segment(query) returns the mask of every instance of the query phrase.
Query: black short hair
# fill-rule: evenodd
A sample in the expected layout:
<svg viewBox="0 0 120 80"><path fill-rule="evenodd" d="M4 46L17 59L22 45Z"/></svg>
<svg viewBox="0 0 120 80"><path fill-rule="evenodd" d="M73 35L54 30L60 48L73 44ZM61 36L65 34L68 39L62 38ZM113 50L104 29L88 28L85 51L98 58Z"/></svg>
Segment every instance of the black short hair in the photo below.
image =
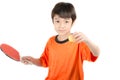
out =
<svg viewBox="0 0 120 80"><path fill-rule="evenodd" d="M70 3L64 2L60 2L56 4L53 9L51 14L52 20L56 14L57 15L58 15L62 18L72 18L73 23L74 22L76 18L76 12L74 6Z"/></svg>

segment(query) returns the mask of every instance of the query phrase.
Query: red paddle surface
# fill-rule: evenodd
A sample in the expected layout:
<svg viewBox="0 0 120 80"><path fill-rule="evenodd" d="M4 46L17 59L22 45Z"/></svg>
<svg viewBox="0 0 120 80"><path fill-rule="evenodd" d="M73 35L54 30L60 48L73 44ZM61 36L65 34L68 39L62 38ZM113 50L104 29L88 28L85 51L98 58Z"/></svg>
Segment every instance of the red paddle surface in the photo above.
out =
<svg viewBox="0 0 120 80"><path fill-rule="evenodd" d="M2 52L3 52L9 57L13 59L13 60L20 61L20 57L19 53L16 49L11 46L7 44L1 44L0 49L1 47Z"/></svg>

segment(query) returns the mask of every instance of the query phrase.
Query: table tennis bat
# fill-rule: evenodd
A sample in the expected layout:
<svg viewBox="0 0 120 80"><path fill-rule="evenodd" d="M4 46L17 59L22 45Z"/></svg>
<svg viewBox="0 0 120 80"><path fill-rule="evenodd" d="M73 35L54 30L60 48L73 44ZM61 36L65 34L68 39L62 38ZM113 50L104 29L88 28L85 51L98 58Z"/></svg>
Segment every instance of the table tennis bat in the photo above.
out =
<svg viewBox="0 0 120 80"><path fill-rule="evenodd" d="M18 51L14 48L11 46L7 44L4 43L0 45L0 48L2 52L10 58L16 61L20 61L20 55Z"/></svg>

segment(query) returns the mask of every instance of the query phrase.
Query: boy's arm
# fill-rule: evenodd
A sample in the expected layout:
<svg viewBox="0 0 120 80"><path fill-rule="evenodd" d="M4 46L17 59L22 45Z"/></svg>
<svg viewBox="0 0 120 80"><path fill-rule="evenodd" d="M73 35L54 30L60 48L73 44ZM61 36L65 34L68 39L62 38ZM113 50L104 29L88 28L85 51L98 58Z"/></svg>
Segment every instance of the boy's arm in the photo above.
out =
<svg viewBox="0 0 120 80"><path fill-rule="evenodd" d="M39 58L37 59L34 58L34 61L32 61L33 64L37 66L42 66L41 62L40 62Z"/></svg>
<svg viewBox="0 0 120 80"><path fill-rule="evenodd" d="M21 62L25 64L33 64L37 66L42 66L40 61L39 58L34 58L30 56L25 56L21 58Z"/></svg>
<svg viewBox="0 0 120 80"><path fill-rule="evenodd" d="M98 46L94 44L91 40L88 40L85 42L86 44L87 45L94 56L99 56L100 52L100 50Z"/></svg>
<svg viewBox="0 0 120 80"><path fill-rule="evenodd" d="M81 42L85 42L86 44L87 45L94 56L99 56L100 52L100 50L98 46L94 44L91 40L86 37L83 33L79 32L75 32L73 35L75 42L80 43Z"/></svg>

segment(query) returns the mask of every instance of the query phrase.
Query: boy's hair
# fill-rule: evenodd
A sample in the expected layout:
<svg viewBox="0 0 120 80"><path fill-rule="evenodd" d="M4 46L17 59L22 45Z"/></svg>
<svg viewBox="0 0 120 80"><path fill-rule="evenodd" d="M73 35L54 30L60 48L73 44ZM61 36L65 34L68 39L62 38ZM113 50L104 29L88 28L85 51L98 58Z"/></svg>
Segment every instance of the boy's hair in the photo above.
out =
<svg viewBox="0 0 120 80"><path fill-rule="evenodd" d="M74 22L76 18L76 14L74 6L70 3L62 2L60 2L56 4L53 9L51 15L53 21L54 16L57 15L58 15L62 18L72 18L73 23Z"/></svg>

